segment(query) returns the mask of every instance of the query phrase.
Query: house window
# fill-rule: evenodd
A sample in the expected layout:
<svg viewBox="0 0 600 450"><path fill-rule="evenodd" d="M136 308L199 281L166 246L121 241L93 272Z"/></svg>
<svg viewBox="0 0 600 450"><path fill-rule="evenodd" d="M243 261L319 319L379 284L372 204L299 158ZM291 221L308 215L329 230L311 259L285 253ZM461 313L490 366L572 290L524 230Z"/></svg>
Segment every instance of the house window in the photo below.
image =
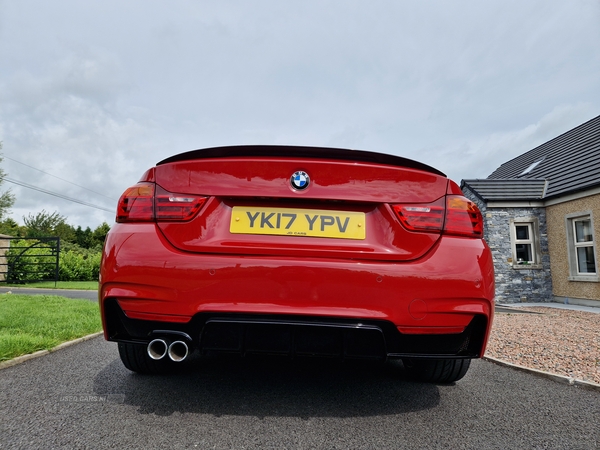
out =
<svg viewBox="0 0 600 450"><path fill-rule="evenodd" d="M541 255L539 239L539 228L538 219L534 217L511 219L511 235L512 257L513 267L518 268L541 268Z"/></svg>
<svg viewBox="0 0 600 450"><path fill-rule="evenodd" d="M594 250L594 241L591 220L588 216L587 218L580 218L572 220L575 253L577 273L580 274L596 274L596 266Z"/></svg>
<svg viewBox="0 0 600 450"><path fill-rule="evenodd" d="M569 280L574 281L599 281L598 276L598 269L596 257L597 252L595 244L594 227L593 218L590 210L585 212L570 214L566 216L567 241L568 246L569 264L570 273Z"/></svg>
<svg viewBox="0 0 600 450"><path fill-rule="evenodd" d="M533 240L532 223L515 223L515 253L518 264L534 264L535 260L533 254Z"/></svg>

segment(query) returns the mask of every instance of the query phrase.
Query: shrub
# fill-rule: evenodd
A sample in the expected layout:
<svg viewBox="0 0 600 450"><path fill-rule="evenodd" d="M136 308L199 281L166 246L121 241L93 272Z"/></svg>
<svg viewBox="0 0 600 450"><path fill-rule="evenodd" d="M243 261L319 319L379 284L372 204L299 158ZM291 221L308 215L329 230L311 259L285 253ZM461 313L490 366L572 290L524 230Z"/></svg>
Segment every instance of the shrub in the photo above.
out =
<svg viewBox="0 0 600 450"><path fill-rule="evenodd" d="M59 262L59 281L91 281L98 280L100 267L101 252L84 249L77 246L67 246L72 248L66 248L60 253Z"/></svg>

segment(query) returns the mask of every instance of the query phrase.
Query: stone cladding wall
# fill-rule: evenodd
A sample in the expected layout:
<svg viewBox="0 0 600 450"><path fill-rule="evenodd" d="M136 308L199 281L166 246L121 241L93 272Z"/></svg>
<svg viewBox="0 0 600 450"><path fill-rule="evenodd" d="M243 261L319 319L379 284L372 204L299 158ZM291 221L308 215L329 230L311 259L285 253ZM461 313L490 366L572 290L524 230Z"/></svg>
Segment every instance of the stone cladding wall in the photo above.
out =
<svg viewBox="0 0 600 450"><path fill-rule="evenodd" d="M553 302L552 283L545 208L490 208L470 190L465 187L463 191L466 197L475 202L482 212L484 219L484 237L492 252L494 262L496 285L496 302L501 303L534 302ZM511 246L510 219L521 218L525 217L537 217L539 225L539 236L541 263L534 268L528 268L524 266L514 266L512 259L513 255Z"/></svg>

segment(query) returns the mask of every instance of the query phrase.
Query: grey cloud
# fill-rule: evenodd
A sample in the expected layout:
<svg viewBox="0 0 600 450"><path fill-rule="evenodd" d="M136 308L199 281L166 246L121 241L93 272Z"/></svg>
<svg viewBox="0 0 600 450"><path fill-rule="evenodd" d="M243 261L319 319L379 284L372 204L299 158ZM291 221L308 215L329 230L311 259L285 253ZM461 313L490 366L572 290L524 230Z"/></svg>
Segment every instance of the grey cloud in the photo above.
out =
<svg viewBox="0 0 600 450"><path fill-rule="evenodd" d="M587 1L431 1L425 2L336 0L239 2L224 0L164 3L159 1L95 2L32 0L26 3L0 2L0 135L6 156L15 155L74 182L116 197L154 163L175 153L207 146L250 143L342 146L398 154L432 164L456 179L487 176L498 164L600 113L600 91L597 78L600 66L600 4ZM98 220L94 211L15 188L18 199L15 216L28 209L59 209L80 220ZM6 161L2 164L9 173L73 196L94 197L67 184L33 174Z"/></svg>

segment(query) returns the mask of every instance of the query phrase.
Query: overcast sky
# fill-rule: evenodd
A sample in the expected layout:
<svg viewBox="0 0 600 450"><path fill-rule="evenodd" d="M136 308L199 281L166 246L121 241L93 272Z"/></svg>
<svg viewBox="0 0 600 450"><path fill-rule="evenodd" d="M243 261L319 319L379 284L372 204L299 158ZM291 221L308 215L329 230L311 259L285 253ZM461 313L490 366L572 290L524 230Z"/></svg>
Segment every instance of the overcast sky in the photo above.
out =
<svg viewBox="0 0 600 450"><path fill-rule="evenodd" d="M10 179L107 209L95 209L4 181L1 190L11 189L18 199L10 215L21 224L24 215L44 210L67 216L69 224L94 227L105 221L112 225L117 200L150 166L171 155L198 148L236 144L292 144L355 148L399 155L435 166L457 182L464 178L485 178L502 163L600 114L600 0L379 1L375 0L156 1L0 0L0 138L4 160L1 165Z"/></svg>

